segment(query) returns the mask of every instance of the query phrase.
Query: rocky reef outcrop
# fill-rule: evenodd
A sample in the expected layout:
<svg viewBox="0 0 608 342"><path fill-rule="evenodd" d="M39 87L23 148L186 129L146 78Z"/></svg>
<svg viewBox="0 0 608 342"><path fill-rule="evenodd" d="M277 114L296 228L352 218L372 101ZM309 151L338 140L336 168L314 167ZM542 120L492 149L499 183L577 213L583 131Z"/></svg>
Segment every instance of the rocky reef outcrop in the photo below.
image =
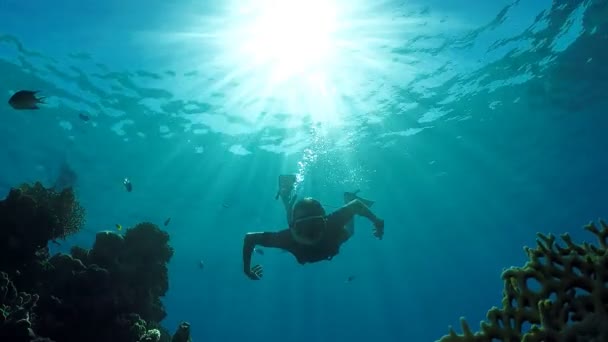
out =
<svg viewBox="0 0 608 342"><path fill-rule="evenodd" d="M48 242L64 238L81 230L85 224L85 210L80 205L71 186L57 191L36 182L11 189L7 197L0 202L0 341L23 342L37 341L62 342L125 342L190 341L190 325L184 321L172 337L160 324L167 314L161 299L169 289L168 264L174 252L169 243L169 235L152 223L144 222L125 230L124 235L111 232L98 232L91 250L74 246L68 254L61 253L50 256Z"/></svg>

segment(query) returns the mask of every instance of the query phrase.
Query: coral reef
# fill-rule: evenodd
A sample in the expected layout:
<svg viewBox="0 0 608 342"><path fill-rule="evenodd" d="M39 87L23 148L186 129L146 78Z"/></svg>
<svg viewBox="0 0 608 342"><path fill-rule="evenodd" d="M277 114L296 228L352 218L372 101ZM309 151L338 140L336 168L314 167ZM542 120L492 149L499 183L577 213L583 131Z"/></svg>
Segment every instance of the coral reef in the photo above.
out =
<svg viewBox="0 0 608 342"><path fill-rule="evenodd" d="M173 336L171 342L191 342L190 333L190 324L186 322L182 322L179 326L176 332Z"/></svg>
<svg viewBox="0 0 608 342"><path fill-rule="evenodd" d="M45 249L50 240L62 238L79 231L84 224L84 216L85 212L76 199L72 188L66 188L59 192L44 187L39 182L32 185L24 184L18 189L11 189L5 200L0 201L0 270L12 275L45 257Z"/></svg>
<svg viewBox="0 0 608 342"><path fill-rule="evenodd" d="M522 267L512 267L501 273L504 284L502 308L492 307L487 314L487 322L481 322L481 332L473 333L465 320L461 318L463 334L459 336L451 327L449 334L441 338L439 342L521 341L525 342L550 341L608 341L608 225L600 219L600 229L593 222L584 227L598 239L598 245L587 243L575 244L567 233L560 236L566 246L558 245L554 236L539 234L536 248L524 248L530 260Z"/></svg>
<svg viewBox="0 0 608 342"><path fill-rule="evenodd" d="M173 249L168 245L169 235L151 223L144 222L126 231L124 238L120 235L112 232L102 232L97 234L93 248L84 255L84 251L72 249L72 257L76 257L84 264L90 267L100 266L112 275L112 282L113 298L120 298L120 302L125 305L127 311L136 309L144 320L159 322L166 317L166 313L160 299L168 289L168 273L167 264L173 254Z"/></svg>
<svg viewBox="0 0 608 342"><path fill-rule="evenodd" d="M0 272L0 341L9 341L13 342L30 341L35 335L31 328L30 314L38 299L37 295L32 296L26 293L19 293L5 272Z"/></svg>
<svg viewBox="0 0 608 342"><path fill-rule="evenodd" d="M97 233L92 249L88 250L74 246L68 254L49 255L47 245L49 241L77 232L84 223L84 213L70 188L56 192L37 183L11 190L6 199L0 202L0 308L0 341L74 342L78 341L101 342L168 342L173 338L159 324L166 315L161 299L169 288L167 264L174 253L169 243L169 235L153 224L144 222L126 230L125 236L110 232ZM174 341L190 341L189 323L182 323L173 337Z"/></svg>
<svg viewBox="0 0 608 342"><path fill-rule="evenodd" d="M76 199L73 188L68 187L56 192L53 188L45 188L40 182L36 182L34 185L24 184L19 188L21 195L32 199L35 204L35 209L39 214L43 215L48 219L49 239L64 238L69 235L77 232L85 225L85 211Z"/></svg>

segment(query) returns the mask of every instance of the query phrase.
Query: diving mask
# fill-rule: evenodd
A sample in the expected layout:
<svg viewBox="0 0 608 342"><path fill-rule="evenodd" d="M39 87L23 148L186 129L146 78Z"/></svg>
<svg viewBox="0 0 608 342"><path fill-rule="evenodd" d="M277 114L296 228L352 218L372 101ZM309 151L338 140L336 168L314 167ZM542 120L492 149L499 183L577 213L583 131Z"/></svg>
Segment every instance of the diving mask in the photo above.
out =
<svg viewBox="0 0 608 342"><path fill-rule="evenodd" d="M327 220L325 216L308 216L294 221L292 227L290 228L293 238L299 243L310 245L314 244L321 240L326 229L327 225Z"/></svg>

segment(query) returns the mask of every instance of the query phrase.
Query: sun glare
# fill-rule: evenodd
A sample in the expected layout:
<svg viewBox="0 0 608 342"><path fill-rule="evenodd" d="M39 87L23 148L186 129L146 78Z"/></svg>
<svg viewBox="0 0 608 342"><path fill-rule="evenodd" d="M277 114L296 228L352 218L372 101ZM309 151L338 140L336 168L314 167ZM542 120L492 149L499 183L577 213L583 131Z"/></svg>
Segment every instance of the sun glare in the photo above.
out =
<svg viewBox="0 0 608 342"><path fill-rule="evenodd" d="M228 0L224 14L205 20L198 30L205 33L204 38L211 56L208 70L221 70L221 75L211 88L211 92L224 91L227 95L221 103L232 112L241 112L252 122L263 124L274 124L277 119L272 114L289 115L281 124L288 127L297 127L305 122L320 123L328 127L346 125L345 117L370 110L359 101L347 103L347 99L355 99L371 81L381 85L385 78L394 76L393 70L378 74L391 47L401 45L402 28L391 19L394 15L364 1L328 0Z"/></svg>
<svg viewBox="0 0 608 342"><path fill-rule="evenodd" d="M332 36L335 30L336 22L335 12L330 1L316 0L267 0L259 3L250 13L252 19L246 23L243 32L246 37L241 37L242 45L241 51L248 57L250 62L259 67L268 67L272 69L273 78L279 81L301 73L309 73L323 67L332 54Z"/></svg>

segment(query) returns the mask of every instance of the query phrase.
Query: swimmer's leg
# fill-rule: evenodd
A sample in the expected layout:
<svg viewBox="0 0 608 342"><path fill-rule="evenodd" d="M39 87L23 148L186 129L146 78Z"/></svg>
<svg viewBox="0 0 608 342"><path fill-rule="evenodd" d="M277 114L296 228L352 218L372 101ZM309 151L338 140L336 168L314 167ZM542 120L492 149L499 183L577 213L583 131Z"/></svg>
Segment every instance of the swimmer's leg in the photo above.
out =
<svg viewBox="0 0 608 342"><path fill-rule="evenodd" d="M292 209L295 203L297 197L295 193L295 189L296 175L280 175L278 181L279 185L279 189L276 195L275 199L281 198L286 212L287 223L291 226Z"/></svg>
<svg viewBox="0 0 608 342"><path fill-rule="evenodd" d="M362 198L356 195L359 191L359 190L354 191L356 192L344 192L344 204L346 204L356 199L357 199L364 203L367 207L370 207L376 202ZM347 222L345 226L345 228L349 234L349 237L352 237L354 234L354 218Z"/></svg>
<svg viewBox="0 0 608 342"><path fill-rule="evenodd" d="M298 196L294 193L289 194L291 195L285 197L285 199L282 199L285 209L286 215L286 219L289 227L291 227L292 221L292 213L293 207L296 201L297 197Z"/></svg>

